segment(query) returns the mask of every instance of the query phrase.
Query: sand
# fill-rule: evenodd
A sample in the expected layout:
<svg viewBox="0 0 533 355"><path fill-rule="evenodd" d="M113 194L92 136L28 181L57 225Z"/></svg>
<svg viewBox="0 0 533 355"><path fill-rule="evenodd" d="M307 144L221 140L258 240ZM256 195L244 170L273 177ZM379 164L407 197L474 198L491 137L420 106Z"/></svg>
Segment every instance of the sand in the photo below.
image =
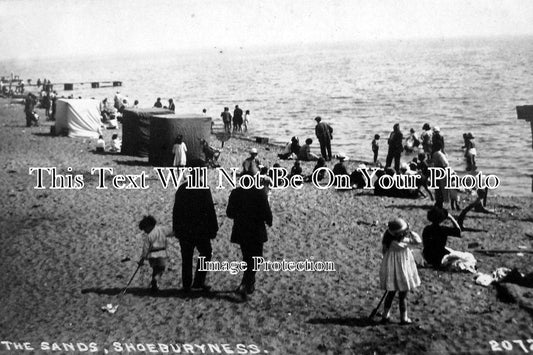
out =
<svg viewBox="0 0 533 355"><path fill-rule="evenodd" d="M0 286L0 341L19 342L40 352L71 353L81 352L87 347L100 353L127 351L126 344L131 344L137 352L172 349L149 344L178 344L182 353L190 350L185 344L193 344L194 353L203 353L199 345L211 343L239 353L311 354L392 353L486 353L503 341L522 340L528 348L533 327L530 315L517 305L499 302L493 287L482 287L474 284L472 274L419 269L422 285L410 295L408 303L413 325L400 326L396 300L393 309L393 324L386 325L370 322L367 317L383 295L378 286L381 236L389 219L401 215L419 234L427 223L425 215L432 203L427 199L412 200L376 197L368 191L350 191L320 190L308 184L301 190L288 189L273 191L270 198L274 219L265 248L265 258L271 260L322 260L335 262L336 272L259 272L257 278L257 290L247 303L232 294L242 277L224 272L209 273L208 278L214 292L187 295L181 292L181 260L177 239L171 239L169 270L163 277L161 293L153 296L148 292L150 269L145 265L139 272L126 296L119 295L136 268L141 246L137 224L143 215L152 213L161 224L171 225L174 188L163 189L146 158L94 153L94 140L49 136L51 122L43 122L40 127L26 128L22 106L2 99L0 106L1 199L3 212L0 218ZM469 243L478 242L482 248L516 249L520 246L532 247L525 232L533 230L532 197L489 197L489 208L497 210L497 215L470 213L465 226L487 230L480 232L465 232L463 239L450 238L449 247L467 252ZM232 221L225 217L229 189L212 189L220 230L213 244L214 260L240 261L240 249L229 241ZM112 167L115 174L139 174L144 171L149 175L146 190L96 189L97 179L90 174L90 167ZM276 161L277 147L237 139L226 141L220 162L223 167L239 167L249 147L256 147L263 162L270 166ZM29 167L56 167L58 172L83 175L85 186L77 190L55 189L35 189L36 175L29 175ZM516 267L523 272L531 272L531 254L498 254L491 256L476 253L479 271L490 273L498 267ZM104 312L100 308L109 303L120 306L115 314ZM0 342L0 351L11 353L14 344ZM313 163L303 163L304 172L310 173ZM517 342L511 343L516 353L523 353ZM464 194L463 207L474 198ZM215 182L215 172L211 170L208 181ZM115 131L105 131L107 142ZM281 165L289 169L293 162L287 161ZM213 136L212 145L221 145Z"/></svg>

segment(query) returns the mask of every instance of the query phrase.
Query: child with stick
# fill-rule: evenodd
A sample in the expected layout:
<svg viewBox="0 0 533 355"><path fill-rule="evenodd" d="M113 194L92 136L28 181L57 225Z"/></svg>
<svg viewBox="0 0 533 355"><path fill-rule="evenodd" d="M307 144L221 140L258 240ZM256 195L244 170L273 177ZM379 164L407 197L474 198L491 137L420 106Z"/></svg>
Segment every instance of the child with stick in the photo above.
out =
<svg viewBox="0 0 533 355"><path fill-rule="evenodd" d="M383 237L382 244L383 259L380 270L380 287L386 291L384 306L384 311L382 317L382 323L388 323L390 320L390 311L396 292L399 291L399 305L401 321L400 324L408 324L412 323L408 316L406 303L408 292L421 284L413 255L408 246L412 244L414 245L422 243L420 236L414 232L410 231L407 223L402 218L395 218L388 223L388 228Z"/></svg>
<svg viewBox="0 0 533 355"><path fill-rule="evenodd" d="M152 269L151 291L155 293L159 290L158 286L158 282L166 268L167 258L168 260L167 247L167 237L175 236L171 227L156 226L157 222L153 216L150 215L143 217L139 224L139 229L143 230L143 244L142 255L139 264L142 266L147 258Z"/></svg>

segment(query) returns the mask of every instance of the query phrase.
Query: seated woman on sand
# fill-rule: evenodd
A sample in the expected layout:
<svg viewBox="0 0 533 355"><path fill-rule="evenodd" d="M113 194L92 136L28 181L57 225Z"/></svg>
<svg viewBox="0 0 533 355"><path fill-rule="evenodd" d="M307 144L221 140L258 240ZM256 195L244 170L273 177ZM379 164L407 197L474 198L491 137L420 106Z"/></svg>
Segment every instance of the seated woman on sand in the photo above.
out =
<svg viewBox="0 0 533 355"><path fill-rule="evenodd" d="M316 161L320 158L318 156L310 152L310 145L311 145L313 141L311 138L307 138L309 139L306 139L305 144L301 147L299 152L298 155L298 159L301 161Z"/></svg>
<svg viewBox="0 0 533 355"><path fill-rule="evenodd" d="M432 224L425 227L422 234L423 246L424 244L423 255L427 263L436 268L442 267L442 261L445 256L450 253L450 250L446 248L447 238L448 236L461 237L461 229L457 221L444 208L434 207L427 212L427 218ZM447 219L449 219L454 227L443 226L440 224Z"/></svg>
<svg viewBox="0 0 533 355"><path fill-rule="evenodd" d="M291 138L291 142L287 143L287 144L282 152L283 153L278 154L279 159L280 159L284 160L297 158L298 154L299 154L300 150L299 140L297 136L294 136Z"/></svg>

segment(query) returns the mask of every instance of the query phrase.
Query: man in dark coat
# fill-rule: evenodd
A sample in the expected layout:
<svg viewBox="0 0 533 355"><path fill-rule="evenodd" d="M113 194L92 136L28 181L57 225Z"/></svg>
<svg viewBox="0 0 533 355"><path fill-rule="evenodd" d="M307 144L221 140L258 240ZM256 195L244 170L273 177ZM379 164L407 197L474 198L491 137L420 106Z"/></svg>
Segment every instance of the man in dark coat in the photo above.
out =
<svg viewBox="0 0 533 355"><path fill-rule="evenodd" d="M320 144L321 154L326 161L330 161L332 157L331 148L331 142L333 129L326 123L321 121L321 117L317 116L314 120L318 123L315 127L315 133L318 139Z"/></svg>
<svg viewBox="0 0 533 355"><path fill-rule="evenodd" d="M242 130L243 117L243 113L242 109L240 109L238 105L236 105L234 110L233 121L233 130L241 132Z"/></svg>
<svg viewBox="0 0 533 355"><path fill-rule="evenodd" d="M231 131L231 123L232 117L229 111L229 109L228 107L224 107L224 111L221 113L221 117L224 124L224 128L226 133L230 133Z"/></svg>
<svg viewBox="0 0 533 355"><path fill-rule="evenodd" d="M263 245L267 240L267 234L265 223L270 227L272 224L272 214L265 190L255 188L245 189L238 187L231 192L229 199L226 213L228 217L234 220L231 238L231 242L239 244L243 255L243 260L247 265L246 271L244 271L242 281L236 292L240 294L245 301L248 294L252 294L255 289L255 274L253 257L262 257L263 253Z"/></svg>
<svg viewBox="0 0 533 355"><path fill-rule="evenodd" d="M396 123L393 127L393 133L392 131L388 140L388 153L386 159L386 163L385 168L390 167L394 158L394 168L397 174L400 170L400 164L401 154L403 150L403 135L400 129L399 123Z"/></svg>
<svg viewBox="0 0 533 355"><path fill-rule="evenodd" d="M195 275L194 282L192 282L192 270L194 249L197 249L200 257L205 257L205 261L211 261L212 254L211 239L215 239L218 229L218 224L216 214L210 189L188 189L187 181L178 188L175 197L175 202L173 210L173 226L174 232L180 243L182 259L182 276L183 290L187 292L192 288L202 289L207 291L211 288L205 284L206 271L198 271L200 263L198 262ZM190 174L203 174L202 170L193 170ZM201 167L204 164L192 162L192 166Z"/></svg>

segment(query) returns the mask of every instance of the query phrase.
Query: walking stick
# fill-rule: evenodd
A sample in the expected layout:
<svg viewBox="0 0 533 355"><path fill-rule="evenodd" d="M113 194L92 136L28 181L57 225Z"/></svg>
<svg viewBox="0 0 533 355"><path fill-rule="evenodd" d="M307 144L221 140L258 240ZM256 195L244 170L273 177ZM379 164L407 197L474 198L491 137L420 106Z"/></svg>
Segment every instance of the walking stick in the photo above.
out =
<svg viewBox="0 0 533 355"><path fill-rule="evenodd" d="M137 267L134 273L130 279L128 283L124 289L122 293L123 296L126 292L131 283L136 275L138 271L142 265L140 262L139 262Z"/></svg>
<svg viewBox="0 0 533 355"><path fill-rule="evenodd" d="M369 316L370 321L376 314L380 307L388 292L389 291L385 291L385 292L382 297L377 306L371 313Z"/></svg>

